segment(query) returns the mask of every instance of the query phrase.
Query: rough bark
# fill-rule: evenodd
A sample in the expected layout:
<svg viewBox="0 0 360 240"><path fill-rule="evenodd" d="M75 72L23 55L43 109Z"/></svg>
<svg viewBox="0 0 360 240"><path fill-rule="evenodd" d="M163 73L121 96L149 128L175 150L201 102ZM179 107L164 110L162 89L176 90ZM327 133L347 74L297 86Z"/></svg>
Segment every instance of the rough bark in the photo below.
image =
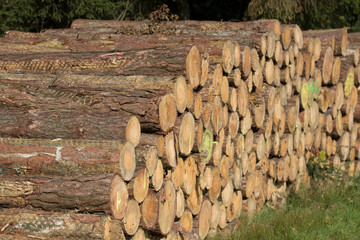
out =
<svg viewBox="0 0 360 240"><path fill-rule="evenodd" d="M58 77L53 75L49 76L35 75L22 75L2 74L0 82L0 110L1 114L0 121L1 129L0 136L7 137L42 138L53 139L57 138L86 139L102 139L125 140L125 132L127 123L131 116L136 116L139 120L142 132L161 132L158 118L159 104L163 96L174 86L174 77L156 78L138 76L126 77L105 77L62 75Z"/></svg>
<svg viewBox="0 0 360 240"><path fill-rule="evenodd" d="M114 174L105 174L101 175L87 175L71 177L12 177L5 176L1 177L1 206L7 208L30 207L51 211L65 211L76 210L80 213L93 213L100 212L111 213L110 201L111 183L114 177Z"/></svg>
<svg viewBox="0 0 360 240"><path fill-rule="evenodd" d="M32 139L10 138L0 138L0 171L6 175L18 175L33 176L37 175L58 176L69 176L87 174L115 173L121 175L119 162L120 154L120 150L124 143L115 141L98 141L51 139ZM144 157L148 151L145 149L137 148L135 151L136 159L136 163L138 167L146 167L146 161Z"/></svg>
<svg viewBox="0 0 360 240"><path fill-rule="evenodd" d="M122 230L122 224L119 220L114 220L107 216L72 213L59 213L40 211L28 210L18 209L4 209L0 211L0 225L2 229L0 236L6 239L87 239L126 239Z"/></svg>

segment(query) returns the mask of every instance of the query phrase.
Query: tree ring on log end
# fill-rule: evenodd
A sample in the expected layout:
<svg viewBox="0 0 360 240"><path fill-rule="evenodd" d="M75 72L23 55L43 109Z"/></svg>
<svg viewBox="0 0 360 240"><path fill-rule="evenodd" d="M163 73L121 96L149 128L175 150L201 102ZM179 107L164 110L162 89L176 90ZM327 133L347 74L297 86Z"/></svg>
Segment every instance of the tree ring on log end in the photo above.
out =
<svg viewBox="0 0 360 240"><path fill-rule="evenodd" d="M128 201L128 191L125 183L121 178L120 176L116 175L112 181L110 197L111 211L115 219L122 219L125 215L126 210Z"/></svg>
<svg viewBox="0 0 360 240"><path fill-rule="evenodd" d="M129 181L132 177L134 173L136 166L135 148L134 147L131 142L126 142L124 146L121 148L120 155L119 163L120 165L120 169L121 175L125 181Z"/></svg>

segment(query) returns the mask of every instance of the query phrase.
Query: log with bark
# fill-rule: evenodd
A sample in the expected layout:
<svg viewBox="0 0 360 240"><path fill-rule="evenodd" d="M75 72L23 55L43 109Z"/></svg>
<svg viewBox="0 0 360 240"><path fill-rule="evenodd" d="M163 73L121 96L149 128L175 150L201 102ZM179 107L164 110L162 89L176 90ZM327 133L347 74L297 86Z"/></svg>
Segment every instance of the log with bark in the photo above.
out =
<svg viewBox="0 0 360 240"><path fill-rule="evenodd" d="M108 216L91 214L67 213L43 211L39 210L29 210L16 208L14 209L2 209L0 212L0 225L2 230L0 236L1 238L8 239L89 239L125 239L121 221L115 220Z"/></svg>
<svg viewBox="0 0 360 240"><path fill-rule="evenodd" d="M116 201L111 198L125 198L124 189L127 193L125 186L120 184L124 181L117 177L115 179L113 174L103 174L101 175L84 175L69 177L50 177L40 176L36 177L4 176L1 177L1 196L0 205L4 208L27 208L31 207L35 209L40 209L50 211L76 211L80 213L99 213L103 212L110 214L116 207L118 212L126 207L123 202L113 207ZM112 188L113 179L116 182Z"/></svg>

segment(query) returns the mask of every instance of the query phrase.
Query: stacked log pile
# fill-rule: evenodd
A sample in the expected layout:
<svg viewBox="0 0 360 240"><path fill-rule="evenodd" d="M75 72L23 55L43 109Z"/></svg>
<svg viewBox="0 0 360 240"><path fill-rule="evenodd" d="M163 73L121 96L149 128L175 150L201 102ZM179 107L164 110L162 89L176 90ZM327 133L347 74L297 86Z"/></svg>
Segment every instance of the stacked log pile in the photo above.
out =
<svg viewBox="0 0 360 240"><path fill-rule="evenodd" d="M346 29L328 31L325 35L314 31L304 32L296 25L281 25L277 20L263 20L240 23L183 21L167 22L132 22L75 20L71 29L48 30L41 33L26 33L11 31L1 40L0 81L0 236L9 238L40 239L144 239L150 237L203 239L211 233L235 223L244 210L250 218L266 203L278 206L285 202L286 189L290 187L298 188L309 181L306 165L311 157L324 150L330 163L344 170L352 176L360 172L358 132L358 87L360 83L359 49L347 46L348 35Z"/></svg>

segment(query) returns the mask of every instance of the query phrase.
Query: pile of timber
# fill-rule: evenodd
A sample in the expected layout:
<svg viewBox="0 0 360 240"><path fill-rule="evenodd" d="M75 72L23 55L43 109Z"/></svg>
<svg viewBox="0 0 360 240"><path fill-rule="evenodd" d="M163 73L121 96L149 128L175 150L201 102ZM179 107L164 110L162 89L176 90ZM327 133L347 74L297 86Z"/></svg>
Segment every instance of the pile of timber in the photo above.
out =
<svg viewBox="0 0 360 240"><path fill-rule="evenodd" d="M276 20L262 20L251 22L200 22L196 21L146 22L75 20L70 29L47 30L40 33L29 33L10 31L0 41L0 237L11 239L143 239L155 237L171 239L203 239L211 233L235 224L244 210L250 218L265 204L280 206L285 202L286 189L310 184L306 165L310 158L322 151L326 154L328 162L352 176L360 173L360 147L358 137L358 123L360 119L357 90L360 80L359 47L353 49L346 29L304 32L296 25L282 25Z"/></svg>

